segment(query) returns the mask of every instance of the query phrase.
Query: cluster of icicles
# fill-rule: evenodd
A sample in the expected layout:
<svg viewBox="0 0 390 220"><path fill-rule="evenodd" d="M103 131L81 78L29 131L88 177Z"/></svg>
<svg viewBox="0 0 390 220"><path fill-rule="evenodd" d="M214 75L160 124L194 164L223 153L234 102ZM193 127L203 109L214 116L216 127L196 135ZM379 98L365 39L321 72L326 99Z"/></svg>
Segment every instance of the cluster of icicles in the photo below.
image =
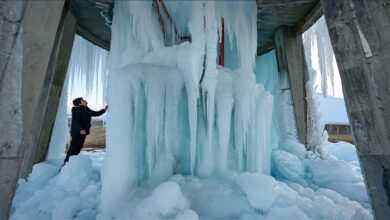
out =
<svg viewBox="0 0 390 220"><path fill-rule="evenodd" d="M69 87L70 97L73 97L73 94L75 87L80 86L85 89L87 97L96 97L100 96L100 92L102 92L101 99L105 99L106 83L106 79L108 71L108 51L96 46L84 39L77 35L76 34L74 41L73 47L68 69ZM96 100L96 102L100 102L104 103L103 100ZM93 92L94 94L90 94Z"/></svg>
<svg viewBox="0 0 390 220"><path fill-rule="evenodd" d="M76 36L69 68L70 88L74 87L76 81L84 82L87 93L99 91L99 82L104 91L107 83L107 99L110 109L107 115L107 151L102 183L102 208L106 210L131 187L149 180L165 178L177 173L206 177L214 175L222 175L229 172L245 172L270 173L270 143L273 106L273 96L265 90L262 85L256 84L254 70L257 42L256 1L204 1L180 2L177 7L183 4L191 4L185 7L191 15L187 28L191 37L191 41L167 47L166 35L175 31L161 32L153 1L116 1L112 29L111 51L108 59L108 52L96 47ZM324 21L320 20L318 28L309 31L305 34L304 43L310 58L313 47L317 45L318 55L324 55L326 59L319 59L322 78L330 77L333 85L332 61L334 58L328 42L319 32L326 27ZM221 40L221 18L224 18L224 27L230 47L237 48L238 69L232 70L217 65L218 45ZM176 44L181 39L174 39L169 44ZM62 121L66 124L66 114L64 110ZM326 79L322 87L326 91ZM58 155L61 149L52 154ZM61 101L63 107L67 101ZM178 36L170 36L171 40Z"/></svg>
<svg viewBox="0 0 390 220"><path fill-rule="evenodd" d="M305 50L305 55L307 63L309 70L309 80L315 81L318 73L321 78L321 90L324 96L328 96L328 90L331 89L331 95L335 97L335 72L338 68L336 63L334 54L328 33L325 18L321 17L311 28L304 33L303 38L303 42ZM328 84L330 79L330 85Z"/></svg>

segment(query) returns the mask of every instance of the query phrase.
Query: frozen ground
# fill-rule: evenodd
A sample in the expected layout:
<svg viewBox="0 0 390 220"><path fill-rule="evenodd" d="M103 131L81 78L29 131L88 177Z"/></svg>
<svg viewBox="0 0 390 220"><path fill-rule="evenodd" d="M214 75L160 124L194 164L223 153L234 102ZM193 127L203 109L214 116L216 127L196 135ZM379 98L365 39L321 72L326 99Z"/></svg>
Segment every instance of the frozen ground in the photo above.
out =
<svg viewBox="0 0 390 220"><path fill-rule="evenodd" d="M101 168L104 162L105 153L101 151L95 152L84 152L76 157L72 157L69 163L59 171L61 161L45 161L34 166L33 171L27 180L20 180L18 188L13 203L15 210L11 219L105 219L109 218L118 219L251 219L372 219L368 204L368 200L354 146L347 143L339 143L326 145L327 154L326 159L311 158L300 158L299 147L288 150L277 150L273 152L273 173L276 178L266 175L246 173L240 174L232 173L205 179L189 176L175 175L162 181L152 179L142 183L136 188L124 193L119 206L112 210L113 216L103 216L99 213L101 186Z"/></svg>

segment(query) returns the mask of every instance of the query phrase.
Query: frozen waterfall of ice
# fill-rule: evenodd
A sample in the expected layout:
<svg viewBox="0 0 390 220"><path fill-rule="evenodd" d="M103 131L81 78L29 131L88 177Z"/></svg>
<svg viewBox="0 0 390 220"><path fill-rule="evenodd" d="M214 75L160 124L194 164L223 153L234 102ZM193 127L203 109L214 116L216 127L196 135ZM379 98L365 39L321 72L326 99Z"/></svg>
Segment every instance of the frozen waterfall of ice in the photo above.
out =
<svg viewBox="0 0 390 220"><path fill-rule="evenodd" d="M103 213L107 210L131 188L147 180L162 180L176 173L197 175L203 177L232 171L270 174L270 133L272 117L273 96L257 83L253 71L255 62L256 40L256 1L227 2L223 1L194 1L191 8L192 14L188 25L192 40L172 47L163 47L163 39L154 15L149 13L153 9L151 2L133 2L117 1L113 21L110 60L110 72L108 82L108 98L110 109L107 119L107 151L102 184L102 205ZM217 65L217 49L221 18L224 17L229 35L235 35L239 42L238 46L239 68L233 71Z"/></svg>

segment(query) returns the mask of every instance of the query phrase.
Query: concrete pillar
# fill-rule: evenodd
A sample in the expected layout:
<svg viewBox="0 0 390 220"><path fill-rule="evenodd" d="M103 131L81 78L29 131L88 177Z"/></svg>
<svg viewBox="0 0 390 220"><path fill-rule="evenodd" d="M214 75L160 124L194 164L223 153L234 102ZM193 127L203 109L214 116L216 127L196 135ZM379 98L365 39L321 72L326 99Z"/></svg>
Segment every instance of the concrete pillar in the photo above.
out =
<svg viewBox="0 0 390 220"><path fill-rule="evenodd" d="M368 192L370 197L373 213L376 219L388 219L390 215L390 76L390 2L386 0L321 0L334 52L339 68L348 115L353 130L353 134Z"/></svg>
<svg viewBox="0 0 390 220"><path fill-rule="evenodd" d="M39 139L44 124L46 108L52 106L48 106L48 101L51 87L54 77L54 72L58 55L62 33L64 29L65 19L68 10L68 3L65 1L28 1L25 16L23 23L24 30L23 39L24 48L23 53L22 92L23 131L21 148L25 149L24 157L20 171L20 177L26 178L31 171L33 162L36 162L35 155L40 153L39 150L44 146L38 146Z"/></svg>
<svg viewBox="0 0 390 220"><path fill-rule="evenodd" d="M59 65L55 60L63 58L55 56L59 48L55 49L62 38L62 28L65 18L68 2L64 0L52 1L8 1L0 1L0 29L0 108L2 112L0 116L0 205L0 219L8 219L12 200L19 177L25 177L31 169L36 147L45 115L50 89L53 79L53 68Z"/></svg>
<svg viewBox="0 0 390 220"><path fill-rule="evenodd" d="M307 81L305 71L305 63L303 46L302 39L302 35L296 36L293 28L285 26L283 26L275 32L275 45L279 74L288 74L294 109L299 141L306 146L307 126L307 107L305 86Z"/></svg>
<svg viewBox="0 0 390 220"><path fill-rule="evenodd" d="M62 90L68 88L63 88L70 58L74 39L76 31L76 19L69 10L61 27L59 39L52 51L48 71L53 76L49 85L49 91L47 99L46 109L44 113L42 126L36 147L28 164L34 164L43 161L46 157L51 136L58 109L59 102Z"/></svg>

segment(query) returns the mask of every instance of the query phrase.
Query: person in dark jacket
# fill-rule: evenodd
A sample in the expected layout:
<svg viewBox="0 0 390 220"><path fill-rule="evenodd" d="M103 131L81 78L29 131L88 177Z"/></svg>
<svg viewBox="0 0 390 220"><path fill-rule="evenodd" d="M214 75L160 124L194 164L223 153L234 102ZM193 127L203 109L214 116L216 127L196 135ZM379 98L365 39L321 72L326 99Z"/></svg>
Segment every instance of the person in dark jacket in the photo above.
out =
<svg viewBox="0 0 390 220"><path fill-rule="evenodd" d="M91 117L95 117L99 116L103 114L107 111L108 107L107 106L99 111L94 111L88 108L88 102L81 97L73 100L74 107L72 109L71 135L71 142L70 147L65 158L64 163L68 162L70 156L77 155L79 154L82 148L85 141L86 136L90 133L91 121Z"/></svg>

